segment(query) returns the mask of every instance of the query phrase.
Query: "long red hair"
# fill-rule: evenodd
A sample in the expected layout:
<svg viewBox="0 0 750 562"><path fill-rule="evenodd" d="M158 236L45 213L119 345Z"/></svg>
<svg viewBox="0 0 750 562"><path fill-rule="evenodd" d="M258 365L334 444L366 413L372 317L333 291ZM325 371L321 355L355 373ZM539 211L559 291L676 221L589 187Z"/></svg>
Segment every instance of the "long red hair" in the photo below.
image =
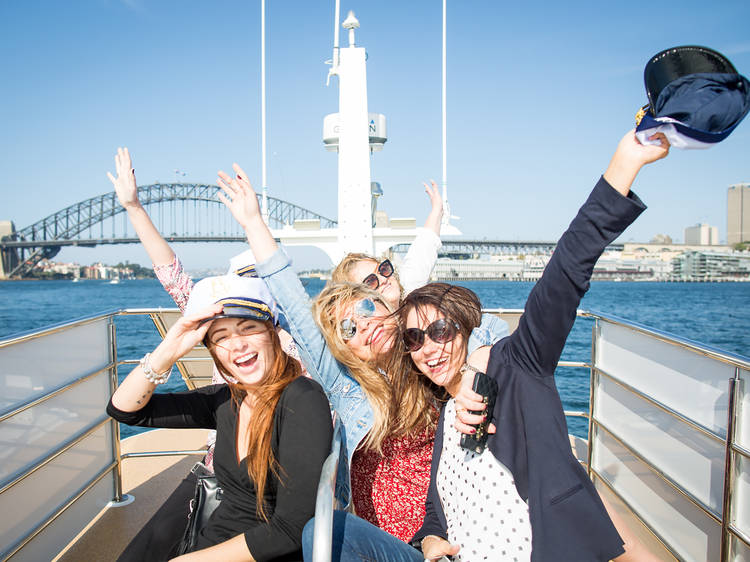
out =
<svg viewBox="0 0 750 562"><path fill-rule="evenodd" d="M274 356L271 365L260 382L250 388L234 380L217 357L212 344L207 346L217 368L229 386L238 416L239 408L249 391L254 395L254 402L251 422L249 426L246 455L248 475L256 487L256 512L262 519L268 520L263 501L265 489L269 473L272 472L277 478L281 478L280 469L271 449L272 427L275 411L282 392L301 372L300 364L282 349L278 335L272 322L266 321L264 325L270 337Z"/></svg>

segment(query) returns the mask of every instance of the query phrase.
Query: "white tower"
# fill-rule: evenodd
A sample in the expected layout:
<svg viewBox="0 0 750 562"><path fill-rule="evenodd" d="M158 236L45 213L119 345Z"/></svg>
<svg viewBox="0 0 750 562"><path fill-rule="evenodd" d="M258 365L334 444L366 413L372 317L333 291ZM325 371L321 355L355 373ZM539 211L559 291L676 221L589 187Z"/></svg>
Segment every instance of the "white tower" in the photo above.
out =
<svg viewBox="0 0 750 562"><path fill-rule="evenodd" d="M373 253L370 162L369 129L367 101L366 60L365 48L355 46L354 30L360 26L352 11L348 15L342 26L349 31L349 46L339 50L338 66L334 71L339 77L338 203L338 218L339 240L343 253L354 252Z"/></svg>

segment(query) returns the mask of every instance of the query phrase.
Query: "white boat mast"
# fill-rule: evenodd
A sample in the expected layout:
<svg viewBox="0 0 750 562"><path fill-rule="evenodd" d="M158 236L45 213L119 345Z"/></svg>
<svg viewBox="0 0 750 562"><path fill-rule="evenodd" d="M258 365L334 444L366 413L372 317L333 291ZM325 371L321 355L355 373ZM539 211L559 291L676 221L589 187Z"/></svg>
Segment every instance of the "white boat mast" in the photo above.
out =
<svg viewBox="0 0 750 562"><path fill-rule="evenodd" d="M447 185L447 66L446 62L447 46L447 0L443 0L442 5L442 193L444 210L442 220L442 224L447 225L450 221L450 209L448 204Z"/></svg>
<svg viewBox="0 0 750 562"><path fill-rule="evenodd" d="M261 141L262 163L262 195L261 210L264 222L268 225L267 175L266 129L266 55L265 48L266 44L265 35L265 0L261 0Z"/></svg>

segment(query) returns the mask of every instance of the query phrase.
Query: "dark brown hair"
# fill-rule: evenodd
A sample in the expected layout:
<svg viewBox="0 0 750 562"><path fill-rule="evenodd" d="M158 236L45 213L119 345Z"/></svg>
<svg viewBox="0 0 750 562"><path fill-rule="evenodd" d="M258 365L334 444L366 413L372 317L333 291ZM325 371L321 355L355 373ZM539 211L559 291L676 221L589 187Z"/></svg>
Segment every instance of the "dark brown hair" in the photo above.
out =
<svg viewBox="0 0 750 562"><path fill-rule="evenodd" d="M472 291L464 287L443 283L431 283L414 290L405 296L400 307L396 312L402 331L405 327L408 315L414 309L419 317L426 317L428 307L435 307L444 317L458 324L458 330L462 337L462 347L457 350L466 356L469 338L473 329L479 326L481 322L481 304L476 294ZM413 362L409 360L412 371L403 375L412 377L419 372ZM401 385L405 383L394 380L394 393L398 395ZM409 354L403 343L403 339L399 337L398 344L404 354ZM419 379L426 385L432 384L426 377L420 376Z"/></svg>

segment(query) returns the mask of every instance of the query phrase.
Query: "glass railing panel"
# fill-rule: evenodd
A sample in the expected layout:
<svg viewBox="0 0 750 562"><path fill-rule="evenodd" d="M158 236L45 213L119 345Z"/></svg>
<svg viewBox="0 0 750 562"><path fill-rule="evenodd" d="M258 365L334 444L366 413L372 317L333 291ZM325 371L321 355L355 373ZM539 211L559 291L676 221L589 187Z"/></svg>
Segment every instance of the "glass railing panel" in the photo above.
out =
<svg viewBox="0 0 750 562"><path fill-rule="evenodd" d="M610 488L605 484L595 475L591 475L597 489L602 497L626 525L630 533L658 560L665 562L676 562L677 560L645 524L640 521L634 514Z"/></svg>
<svg viewBox="0 0 750 562"><path fill-rule="evenodd" d="M600 337L596 343L596 364L607 373L645 393L655 400L720 435L726 436L728 393L728 380L734 376L734 367L699 354L677 344L671 344L624 327L600 320Z"/></svg>
<svg viewBox="0 0 750 562"><path fill-rule="evenodd" d="M735 442L747 451L750 451L750 372L741 368L739 374L741 379L740 388L740 394L737 406L738 408L736 425Z"/></svg>
<svg viewBox="0 0 750 562"><path fill-rule="evenodd" d="M0 486L20 472L27 469L59 448L78 434L102 418L110 393L110 370L106 369L92 377L52 397L0 422Z"/></svg>
<svg viewBox="0 0 750 562"><path fill-rule="evenodd" d="M42 337L26 339L8 346L0 346L0 414L13 409L19 405L41 396L85 374L99 370L107 366L110 360L109 332L108 318L83 324L60 328Z"/></svg>
<svg viewBox="0 0 750 562"><path fill-rule="evenodd" d="M750 537L750 459L736 454L736 469L734 475L734 487L732 495L732 507L731 509L732 517L730 522L742 532L746 536Z"/></svg>
<svg viewBox="0 0 750 562"><path fill-rule="evenodd" d="M602 375L595 395L595 418L631 449L650 463L720 516L722 509L725 451L725 444L684 423L610 379Z"/></svg>
<svg viewBox="0 0 750 562"><path fill-rule="evenodd" d="M688 561L703 562L707 560L718 560L721 540L721 525L666 482L656 473L629 452L613 438L595 426L592 466L642 518L681 558Z"/></svg>
<svg viewBox="0 0 750 562"><path fill-rule="evenodd" d="M112 436L111 421L103 424L70 448L2 493L0 497L0 510L4 515L0 520L0 544L3 551L12 547L57 511L90 482L113 461L112 450ZM87 514L87 519L80 521L76 533L87 523L90 518L112 498L112 479L110 475L106 495L98 497L96 511ZM64 543L57 546L58 552L74 535L68 537Z"/></svg>
<svg viewBox="0 0 750 562"><path fill-rule="evenodd" d="M19 552L10 558L10 562L35 562L51 560L56 560L59 553L81 530L82 526L90 521L105 505L103 498L107 498L112 492L112 478L108 475L95 484L84 496L80 498L66 510L49 526L43 530ZM86 562L100 562L92 560Z"/></svg>

